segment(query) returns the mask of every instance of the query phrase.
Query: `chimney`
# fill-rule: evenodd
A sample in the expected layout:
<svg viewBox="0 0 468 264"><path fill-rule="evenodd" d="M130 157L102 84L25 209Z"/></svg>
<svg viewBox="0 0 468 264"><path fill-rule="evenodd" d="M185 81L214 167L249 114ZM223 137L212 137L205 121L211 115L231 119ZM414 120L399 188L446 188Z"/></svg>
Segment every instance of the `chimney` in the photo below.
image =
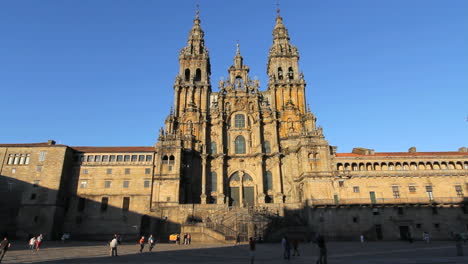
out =
<svg viewBox="0 0 468 264"><path fill-rule="evenodd" d="M412 146L414 147L410 147L408 150L409 153L416 153L416 147Z"/></svg>
<svg viewBox="0 0 468 264"><path fill-rule="evenodd" d="M48 140L47 144L50 145L55 145L56 143L56 141L52 140Z"/></svg>

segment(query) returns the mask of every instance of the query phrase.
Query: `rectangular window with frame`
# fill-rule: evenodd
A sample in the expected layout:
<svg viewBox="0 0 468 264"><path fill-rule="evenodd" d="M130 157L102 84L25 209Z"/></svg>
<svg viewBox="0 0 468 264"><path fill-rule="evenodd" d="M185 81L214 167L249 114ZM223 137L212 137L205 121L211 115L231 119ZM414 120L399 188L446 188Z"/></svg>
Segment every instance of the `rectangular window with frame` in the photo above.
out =
<svg viewBox="0 0 468 264"><path fill-rule="evenodd" d="M94 156L92 155L88 155L87 158L87 162L92 162L94 158Z"/></svg>
<svg viewBox="0 0 468 264"><path fill-rule="evenodd" d="M145 179L144 182L144 188L149 188L150 186L150 180L149 179Z"/></svg>
<svg viewBox="0 0 468 264"><path fill-rule="evenodd" d="M101 155L96 155L94 159L95 162L100 162L101 160Z"/></svg>
<svg viewBox="0 0 468 264"><path fill-rule="evenodd" d="M354 186L353 189L354 194L355 193L359 193L360 191L359 186Z"/></svg>
<svg viewBox="0 0 468 264"><path fill-rule="evenodd" d="M39 161L45 161L46 155L46 151L41 151L39 157Z"/></svg>
<svg viewBox="0 0 468 264"><path fill-rule="evenodd" d="M152 161L152 155L146 155L146 160L147 162Z"/></svg>
<svg viewBox="0 0 468 264"><path fill-rule="evenodd" d="M107 197L102 197L101 201L101 205L100 209L102 213L103 212L107 211L109 198Z"/></svg>
<svg viewBox="0 0 468 264"><path fill-rule="evenodd" d="M82 180L80 183L80 188L84 189L85 188L87 187L87 181L86 180Z"/></svg>
<svg viewBox="0 0 468 264"><path fill-rule="evenodd" d="M130 199L130 197L124 197L123 199L122 210L125 211L129 211Z"/></svg>
<svg viewBox="0 0 468 264"><path fill-rule="evenodd" d="M409 188L409 192L411 193L415 193L416 191L416 186L412 185L410 185Z"/></svg>
<svg viewBox="0 0 468 264"><path fill-rule="evenodd" d="M464 197L462 187L461 185L455 185L455 189L458 197Z"/></svg>
<svg viewBox="0 0 468 264"><path fill-rule="evenodd" d="M14 155L12 154L10 154L8 158L8 162L7 163L8 165L12 165L14 160Z"/></svg>
<svg viewBox="0 0 468 264"><path fill-rule="evenodd" d="M111 181L110 180L106 180L105 183L105 188L110 188L111 186Z"/></svg>
<svg viewBox="0 0 468 264"><path fill-rule="evenodd" d="M130 174L130 168L125 168L125 174Z"/></svg>
<svg viewBox="0 0 468 264"><path fill-rule="evenodd" d="M103 155L102 158L102 162L108 162L108 155Z"/></svg>
<svg viewBox="0 0 468 264"><path fill-rule="evenodd" d="M129 182L130 181L127 180L123 181L123 188L129 188Z"/></svg>
<svg viewBox="0 0 468 264"><path fill-rule="evenodd" d="M138 158L138 156L137 155L133 155L132 154L131 159L132 162L136 162Z"/></svg>
<svg viewBox="0 0 468 264"><path fill-rule="evenodd" d="M146 175L151 174L151 169L149 168L145 168L145 174L148 174Z"/></svg>
<svg viewBox="0 0 468 264"><path fill-rule="evenodd" d="M117 162L122 162L123 160L123 155L117 155Z"/></svg>
<svg viewBox="0 0 468 264"><path fill-rule="evenodd" d="M42 170L42 165L38 165L36 168L37 173L38 172L41 172Z"/></svg>
<svg viewBox="0 0 468 264"><path fill-rule="evenodd" d="M140 162L146 161L145 160L145 156L143 155L139 155L138 160Z"/></svg>
<svg viewBox="0 0 468 264"><path fill-rule="evenodd" d="M112 170L113 169L109 168L106 170L106 174L112 174Z"/></svg>
<svg viewBox="0 0 468 264"><path fill-rule="evenodd" d="M130 160L130 155L124 155L124 162L129 162Z"/></svg>
<svg viewBox="0 0 468 264"><path fill-rule="evenodd" d="M114 155L110 155L109 158L109 162L115 162L116 158L116 156Z"/></svg>
<svg viewBox="0 0 468 264"><path fill-rule="evenodd" d="M394 198L400 198L399 187L397 186L392 186L392 189Z"/></svg>
<svg viewBox="0 0 468 264"><path fill-rule="evenodd" d="M88 169L83 169L82 172L82 174L88 174Z"/></svg>

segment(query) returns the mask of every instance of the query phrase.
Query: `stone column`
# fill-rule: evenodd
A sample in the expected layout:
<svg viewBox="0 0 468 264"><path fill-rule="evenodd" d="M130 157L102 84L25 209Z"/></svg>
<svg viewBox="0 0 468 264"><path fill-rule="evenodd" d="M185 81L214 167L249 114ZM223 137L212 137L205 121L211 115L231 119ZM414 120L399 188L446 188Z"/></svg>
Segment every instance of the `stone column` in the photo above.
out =
<svg viewBox="0 0 468 264"><path fill-rule="evenodd" d="M219 171L218 169L218 173L220 171L221 172L217 174L217 198L216 203L219 204L224 204L225 197L224 190L224 165L223 156L219 156L217 159L217 167L221 167Z"/></svg>
<svg viewBox="0 0 468 264"><path fill-rule="evenodd" d="M257 203L260 204L264 204L265 202L264 183L264 177L265 177L263 169L263 161L261 160L257 162L257 167L256 171L257 177L257 184L256 182L257 190ZM261 159L263 158L261 157L260 157Z"/></svg>
<svg viewBox="0 0 468 264"><path fill-rule="evenodd" d="M281 166L281 161L279 154L274 157L274 161L275 165L272 169L273 187L273 192L275 193L274 198L274 203L283 203L283 196L282 187Z"/></svg>
<svg viewBox="0 0 468 264"><path fill-rule="evenodd" d="M207 156L206 154L202 154L202 176L201 174L202 182L202 192L200 197L201 199L201 204L206 204L207 199L206 190L206 160Z"/></svg>

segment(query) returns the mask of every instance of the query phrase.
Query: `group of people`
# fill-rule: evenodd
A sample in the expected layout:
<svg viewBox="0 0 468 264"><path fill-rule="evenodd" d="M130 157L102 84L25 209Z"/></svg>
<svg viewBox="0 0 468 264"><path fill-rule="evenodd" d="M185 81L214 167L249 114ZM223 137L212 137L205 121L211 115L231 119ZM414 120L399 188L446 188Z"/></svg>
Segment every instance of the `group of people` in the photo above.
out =
<svg viewBox="0 0 468 264"><path fill-rule="evenodd" d="M40 234L36 237L37 236L33 236L29 239L28 246L29 244L29 249L33 251L39 251L44 238L42 234Z"/></svg>
<svg viewBox="0 0 468 264"><path fill-rule="evenodd" d="M189 233L185 233L183 236L183 244L186 245L190 245L191 243L191 234ZM176 242L179 246L181 243L181 239L180 235L177 235Z"/></svg>
<svg viewBox="0 0 468 264"><path fill-rule="evenodd" d="M293 256L300 256L300 254L298 250L299 244L299 240L297 239L292 240L292 244L290 241L287 236L284 236L281 242L281 243L283 250L283 258L289 260L291 255L291 245L293 249Z"/></svg>
<svg viewBox="0 0 468 264"><path fill-rule="evenodd" d="M147 240L147 241L149 248L149 252L151 252L154 247L156 243L156 241L152 234L150 235ZM142 236L139 241L140 248L139 252L142 253L145 245L145 236Z"/></svg>
<svg viewBox="0 0 468 264"><path fill-rule="evenodd" d="M139 251L141 253L143 252L145 245L147 242L149 248L149 252L151 252L156 244L157 241L156 241L155 237L151 234L146 240L145 236L141 236L141 237L138 242L139 246L140 246ZM110 251L110 256L118 256L118 252L117 251L118 245L120 245L122 240L122 236L120 235L115 234L112 239L109 243Z"/></svg>

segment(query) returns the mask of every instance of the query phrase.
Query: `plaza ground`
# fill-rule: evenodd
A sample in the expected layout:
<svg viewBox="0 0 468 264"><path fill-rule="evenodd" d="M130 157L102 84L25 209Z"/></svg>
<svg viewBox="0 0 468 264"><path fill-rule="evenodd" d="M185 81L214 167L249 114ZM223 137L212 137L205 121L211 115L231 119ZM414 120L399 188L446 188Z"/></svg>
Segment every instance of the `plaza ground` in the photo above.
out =
<svg viewBox="0 0 468 264"><path fill-rule="evenodd" d="M170 244L158 244L150 254L146 244L144 253L138 253L139 248L138 244L125 243L118 248L119 257L108 257L109 249L105 242L75 242L71 241L64 244L60 242L44 241L44 248L37 252L33 252L27 249L26 242L14 241L13 247L7 253L2 263L84 263L88 264L99 263L190 263L220 263L227 264L248 263L248 245L220 245L194 244L186 246ZM429 244L418 242L411 244L405 242L395 241L391 242L367 242L363 244L356 242L328 242L329 256L329 264L342 263L350 264L359 263L391 264L402 263L420 264L441 263L447 264L458 263L468 263L468 245L464 245L465 256L456 256L455 242L449 241L436 241ZM289 262L283 259L281 245L277 243L267 243L263 244L257 244L256 259L255 263L315 263L318 251L317 247L314 243L300 244L301 257L292 257Z"/></svg>

